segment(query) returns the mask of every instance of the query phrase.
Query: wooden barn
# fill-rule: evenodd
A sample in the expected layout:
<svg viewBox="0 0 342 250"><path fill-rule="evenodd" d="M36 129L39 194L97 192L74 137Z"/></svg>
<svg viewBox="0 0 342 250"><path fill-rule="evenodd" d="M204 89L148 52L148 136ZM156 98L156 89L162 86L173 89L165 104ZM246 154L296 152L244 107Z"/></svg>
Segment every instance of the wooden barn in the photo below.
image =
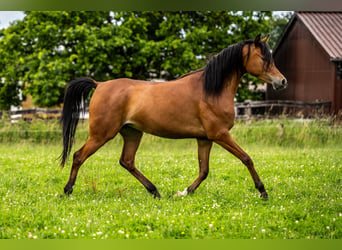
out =
<svg viewBox="0 0 342 250"><path fill-rule="evenodd" d="M274 91L269 84L266 91L266 100L287 100L305 102L329 102L330 104L326 112L333 114L342 113L342 12L296 12L288 24L277 44L273 52L275 62L280 71L284 74L288 81L288 88L278 92Z"/></svg>

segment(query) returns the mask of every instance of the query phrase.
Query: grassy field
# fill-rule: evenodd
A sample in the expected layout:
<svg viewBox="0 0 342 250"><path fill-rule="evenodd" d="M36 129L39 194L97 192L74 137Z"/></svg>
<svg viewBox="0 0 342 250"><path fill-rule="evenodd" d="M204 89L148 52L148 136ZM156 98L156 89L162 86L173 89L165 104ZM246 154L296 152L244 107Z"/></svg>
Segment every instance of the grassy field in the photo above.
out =
<svg viewBox="0 0 342 250"><path fill-rule="evenodd" d="M70 161L65 169L59 168L56 160L62 149L57 126L49 124L49 129L35 124L27 125L23 124L0 126L0 217L0 238L20 239L27 238L37 239L48 238L155 239L159 238L168 239L180 238L203 239L342 239L342 127L334 127L330 123L299 121L266 121L268 122L237 123L232 132L237 140L253 159L257 170L264 183L270 197L267 202L260 199L247 170L241 162L218 146L213 146L210 163L210 172L208 177L194 194L180 198L171 198L174 193L190 185L198 173L196 140L167 140L145 135L137 155L137 166L158 188L162 196L160 200L153 199L140 183L118 164L122 143L119 137L107 144L88 160L80 170L73 194L69 197L59 198L67 181L70 169ZM79 130L76 147L80 146L86 136L85 124ZM280 132L279 123L284 124L284 130Z"/></svg>

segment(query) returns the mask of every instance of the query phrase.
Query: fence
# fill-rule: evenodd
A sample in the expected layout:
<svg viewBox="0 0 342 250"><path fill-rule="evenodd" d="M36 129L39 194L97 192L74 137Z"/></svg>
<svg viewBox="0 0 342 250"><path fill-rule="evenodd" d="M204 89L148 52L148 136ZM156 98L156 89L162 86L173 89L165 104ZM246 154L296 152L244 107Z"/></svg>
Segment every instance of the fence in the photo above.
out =
<svg viewBox="0 0 342 250"><path fill-rule="evenodd" d="M50 109L36 108L32 108L34 109L29 109L10 111L1 111L0 109L0 118L1 120L4 114L12 121L12 122L21 119L26 119L41 118L46 119L55 117L59 117L61 114L61 110L59 109Z"/></svg>
<svg viewBox="0 0 342 250"><path fill-rule="evenodd" d="M235 103L236 113L237 118L243 119L248 118L255 116L260 116L264 117L265 115L272 116L276 115L285 114L291 116L298 116L298 115L307 117L318 116L326 114L330 114L331 106L331 102L320 102L318 101L314 102L310 102L294 101L284 100L254 101L246 100L245 102Z"/></svg>
<svg viewBox="0 0 342 250"><path fill-rule="evenodd" d="M305 116L307 117L321 115L330 113L331 102L312 102L290 101L283 101L279 100L273 101L251 101L247 100L247 101L239 103L235 103L235 106L237 119L248 119L252 117L264 117L265 115L272 116L282 114L286 114L290 116L299 115ZM51 118L60 117L61 113L61 109L51 109L36 108L32 109L29 109L13 111L0 111L0 121L4 113L14 122L20 119L31 119L38 118L47 119ZM87 111L85 114L80 117L82 119L87 119L89 115Z"/></svg>

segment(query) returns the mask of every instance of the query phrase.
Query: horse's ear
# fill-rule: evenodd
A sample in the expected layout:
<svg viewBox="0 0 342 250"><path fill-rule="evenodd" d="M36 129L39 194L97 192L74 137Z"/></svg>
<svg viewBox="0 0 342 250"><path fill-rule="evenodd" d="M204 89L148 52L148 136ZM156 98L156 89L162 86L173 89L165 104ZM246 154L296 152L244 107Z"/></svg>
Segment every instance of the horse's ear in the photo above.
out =
<svg viewBox="0 0 342 250"><path fill-rule="evenodd" d="M269 41L270 35L271 34L267 34L267 36L261 39L261 41L267 43Z"/></svg>
<svg viewBox="0 0 342 250"><path fill-rule="evenodd" d="M261 34L259 34L255 37L254 42L255 46L256 45L260 42L261 38Z"/></svg>

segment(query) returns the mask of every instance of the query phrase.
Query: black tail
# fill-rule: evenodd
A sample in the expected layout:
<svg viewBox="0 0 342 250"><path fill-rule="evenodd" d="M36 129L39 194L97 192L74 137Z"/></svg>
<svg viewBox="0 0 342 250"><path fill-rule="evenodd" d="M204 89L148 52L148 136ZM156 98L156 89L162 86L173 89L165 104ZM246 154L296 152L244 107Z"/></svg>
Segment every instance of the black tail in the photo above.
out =
<svg viewBox="0 0 342 250"><path fill-rule="evenodd" d="M63 151L60 157L61 159L61 166L63 167L70 153L74 140L75 133L79 118L81 112L85 113L85 106L84 102L88 97L91 90L97 87L96 82L90 78L84 77L73 80L69 83L64 97L64 102L62 114L61 119L61 123L63 127L63 144L64 146Z"/></svg>

